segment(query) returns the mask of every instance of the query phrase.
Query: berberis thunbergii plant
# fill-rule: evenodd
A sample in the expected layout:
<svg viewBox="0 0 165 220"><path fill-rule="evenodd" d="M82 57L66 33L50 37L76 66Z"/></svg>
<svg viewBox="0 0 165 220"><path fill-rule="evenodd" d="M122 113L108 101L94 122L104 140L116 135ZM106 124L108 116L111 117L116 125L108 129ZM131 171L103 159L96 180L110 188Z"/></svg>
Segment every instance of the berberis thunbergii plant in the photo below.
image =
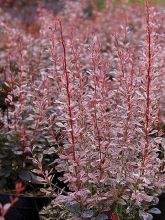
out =
<svg viewBox="0 0 165 220"><path fill-rule="evenodd" d="M18 44L19 49L17 54L19 58L18 61L12 60L2 68L0 90L0 114L1 118L0 120L1 124L0 131L0 190L3 192L11 192L15 187L15 182L23 182L26 187L25 193L29 192L32 196L37 193L41 194L41 189L47 187L47 193L50 191L55 191L52 181L54 177L55 171L51 164L57 156L56 153L61 144L61 139L60 128L56 125L55 116L56 109L54 103L55 98L54 94L55 88L53 89L54 85L51 81L50 77L44 75L44 72L38 73L38 77L33 79L27 72L24 72L25 66L23 59L24 59L23 53L27 50L20 37ZM17 68L13 67L14 62ZM57 184L57 181L53 181Z"/></svg>
<svg viewBox="0 0 165 220"><path fill-rule="evenodd" d="M69 185L70 193L66 196L61 196L57 197L56 202L63 201L65 205L76 217L72 219L141 219L148 220L153 219L152 214L160 214L160 210L154 208L149 210L149 206L154 205L159 201L157 197L165 188L164 160L158 157L160 139L162 142L161 133L159 127L159 102L162 89L160 80L163 76L159 69L162 64L159 51L164 49L159 43L162 37L154 22L155 16L162 16L154 11L151 13L148 0L146 0L146 15L144 21L146 30L142 36L141 40L134 45L129 42L130 30L126 23L122 28L124 32L124 36L115 33L111 39L112 45L113 56L106 53L102 53L101 43L96 33L92 38L88 38L88 42L84 45L75 35L76 31L73 27L69 38L65 28L59 18L55 22L55 29L52 28L52 35L56 34L56 39L52 38L52 45L57 45L52 50L58 59L54 60L59 69L59 79L58 83L60 90L58 99L60 115L59 121L65 128L66 139L64 142L64 148L60 156L57 167L59 171L64 171L64 179ZM113 80L108 77L109 69L113 68L114 77ZM89 60L85 67L83 65L84 59ZM83 72L84 68L88 70L88 74Z"/></svg>
<svg viewBox="0 0 165 220"><path fill-rule="evenodd" d="M7 190L19 180L23 181L26 186L35 191L36 187L45 193L57 196L55 203L69 210L69 216L73 215L72 219L113 220L152 220L152 214L160 214L160 210L154 207L158 202L158 196L165 190L164 157L164 134L162 129L164 121L162 98L165 92L164 87L164 55L165 47L164 40L165 20L162 7L149 7L149 0L145 1L147 7L136 5L132 6L125 3L120 7L113 8L110 0L105 1L104 7L97 8L94 1L77 1L67 0L56 18L54 13L45 9L42 5L38 7L34 26L39 27L39 31L34 28L29 34L19 21L12 18L6 13L0 17L1 38L5 48L2 54L0 73L0 111L0 188ZM69 188L68 193L58 189L54 180L56 170L65 174L61 180L67 183ZM92 14L87 16L86 12L87 4L91 7Z"/></svg>

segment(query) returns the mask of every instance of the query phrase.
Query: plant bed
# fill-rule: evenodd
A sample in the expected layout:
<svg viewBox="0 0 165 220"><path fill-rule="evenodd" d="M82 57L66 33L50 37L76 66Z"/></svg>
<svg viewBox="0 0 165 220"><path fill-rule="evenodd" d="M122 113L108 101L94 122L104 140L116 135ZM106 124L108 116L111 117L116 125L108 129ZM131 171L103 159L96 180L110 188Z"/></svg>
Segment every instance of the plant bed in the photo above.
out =
<svg viewBox="0 0 165 220"><path fill-rule="evenodd" d="M63 206L54 206L53 202L51 202L40 211L40 219L43 220L55 220L53 219L60 220L64 220L64 219L68 220L72 219L77 220L88 220L109 219L111 220L112 219L118 220L118 218L115 214L111 215L114 217L109 217L107 216L111 216L110 213L107 212L99 214L100 213L94 213L97 214L95 217L88 217L92 214L92 210L88 211L83 213L84 217L86 214L86 218L79 217L75 217L75 216L67 207ZM159 197L160 201L159 204L153 208L157 208L161 210L161 214L153 214L152 212L153 219L151 220L163 220L165 219L164 214L164 207L165 209L164 202L164 196L163 194ZM130 220L130 218L129 218L122 216L123 217L119 219L121 220ZM131 220L141 220L141 218L135 217L133 218L131 218ZM72 212L75 211L77 210L72 210Z"/></svg>
<svg viewBox="0 0 165 220"><path fill-rule="evenodd" d="M86 5L81 5L81 1L74 2L67 0L64 12L59 12L59 18L54 18L54 14L43 8L38 9L37 23L41 30L37 42L18 29L8 27L6 19L2 22L4 36L7 40L6 47L15 42L11 54L3 66L1 72L3 81L0 87L1 96L0 109L0 192L11 192L15 183L22 182L26 188L25 193L36 195L40 192L56 196L54 204L49 211L55 210L55 216L51 219L59 219L62 209L56 210L56 207L62 206L71 214L72 220L86 219L99 220L145 220L162 219L164 199L160 196L160 201L157 207L158 197L165 189L164 162L164 149L162 137L162 129L159 125L161 117L161 94L163 90L161 83L164 71L163 55L164 47L163 41L164 31L163 16L159 10L150 8L149 0L145 0L146 6L146 12L142 7L136 8L126 8L127 4L123 5L122 10L117 8L115 14L111 13L111 7L106 7L98 10L93 0L89 2L93 14L86 17L84 24ZM36 211L32 214L37 220L39 207L36 206L36 201L30 201ZM15 210L17 205L28 196L23 196L10 208ZM12 54L18 67L13 69L12 64ZM63 215L63 219L69 220L71 216ZM121 16L126 22L119 22ZM59 177L57 172L64 174ZM31 215L24 218L32 219ZM24 207L29 207L23 201ZM64 196L64 187L67 191ZM57 178L62 182L58 184Z"/></svg>

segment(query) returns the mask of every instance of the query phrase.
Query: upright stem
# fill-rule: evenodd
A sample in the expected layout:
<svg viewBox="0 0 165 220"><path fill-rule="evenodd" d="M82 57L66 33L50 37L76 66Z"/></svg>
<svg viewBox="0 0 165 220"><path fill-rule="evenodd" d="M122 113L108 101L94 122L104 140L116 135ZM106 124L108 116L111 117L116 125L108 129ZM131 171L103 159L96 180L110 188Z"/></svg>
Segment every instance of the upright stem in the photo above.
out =
<svg viewBox="0 0 165 220"><path fill-rule="evenodd" d="M63 51L63 69L66 81L66 87L68 107L69 121L70 129L71 129L70 131L72 147L73 160L74 160L76 164L77 162L76 154L75 149L76 151L75 137L74 132L73 119L71 107L71 99L70 84L69 77L67 69L67 61L66 46L63 33L63 29L62 24L60 20L58 20L60 26L60 30L61 40ZM75 168L75 173L76 177L78 176L78 172L76 166Z"/></svg>
<svg viewBox="0 0 165 220"><path fill-rule="evenodd" d="M126 83L127 95L127 108L128 108L127 112L127 116L125 125L124 130L124 140L125 144L127 142L129 129L130 128L129 126L131 118L131 114L132 102L133 84L134 76L134 59L131 63L131 68L129 77L130 79L130 81Z"/></svg>
<svg viewBox="0 0 165 220"><path fill-rule="evenodd" d="M93 66L94 82L94 98L93 102L94 112L94 122L97 133L97 138L99 150L99 180L101 180L103 175L102 162L102 154L101 137L101 131L99 127L98 121L97 110L97 82L98 78L97 80L96 69L96 62L94 52L94 48L91 49L93 49L92 52L92 60ZM95 44L94 45L95 47Z"/></svg>
<svg viewBox="0 0 165 220"><path fill-rule="evenodd" d="M150 113L150 104L151 100L150 95L151 83L152 65L152 60L151 43L151 32L150 19L149 0L145 0L146 9L146 13L147 31L147 64L147 68L146 85L146 94L147 92L146 103L145 120L145 139L146 141L144 150L143 161L143 166L148 155L149 143L149 131Z"/></svg>

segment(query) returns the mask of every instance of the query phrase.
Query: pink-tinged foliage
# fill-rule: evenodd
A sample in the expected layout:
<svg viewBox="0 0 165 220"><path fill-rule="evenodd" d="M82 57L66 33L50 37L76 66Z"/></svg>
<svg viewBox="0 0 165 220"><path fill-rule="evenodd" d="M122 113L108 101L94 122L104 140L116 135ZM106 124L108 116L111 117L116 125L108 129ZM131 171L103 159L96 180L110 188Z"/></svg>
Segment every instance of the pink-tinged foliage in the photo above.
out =
<svg viewBox="0 0 165 220"><path fill-rule="evenodd" d="M6 20L1 18L0 23L4 31L4 45L7 49L2 60L4 68L3 75L14 84L5 101L9 106L13 104L14 108L9 109L1 118L1 128L10 130L10 134L18 134L21 138L21 152L31 152L31 159L35 167L31 170L39 177L41 182L48 184L52 193L52 170L47 167L43 167L43 156L58 152L59 157L55 162L58 172L64 171L63 180L68 183L70 191L67 197L61 195L57 197L56 202L73 200L78 202L84 210L95 208L102 212L113 211L112 218L118 220L118 216L113 209L116 204L125 204L125 209L129 212L149 205L157 195L163 191L165 186L164 163L164 157L159 159L158 154L160 150L164 151L164 139L162 125L165 120L163 109L163 99L165 95L164 52L164 16L162 7L150 8L146 0L146 12L142 6L135 5L134 7L124 4L121 9L117 7L114 14L110 1L107 0L106 8L100 11L92 5L94 12L93 17L86 17L84 10L87 1L71 1L67 0L63 9L57 17L42 7L38 8L37 24L41 27L38 38L34 38L30 33L26 34L20 24L17 29L11 24L7 24L10 19L6 14ZM16 62L18 67L17 75L10 66L11 62ZM46 139L49 144L41 143L42 138ZM6 58L8 56L8 63L6 66ZM19 97L16 102L13 97ZM34 152L39 148L39 153Z"/></svg>
<svg viewBox="0 0 165 220"><path fill-rule="evenodd" d="M124 200L133 202L133 206L137 207L144 202L149 204L157 194L161 192L164 188L164 175L161 169L163 165L164 161L158 157L159 146L150 134L155 127L155 136L162 135L158 125L160 110L159 108L162 90L162 82L159 80L164 77L162 72L164 67L162 53L163 49L162 38L162 33L160 33L160 27L164 25L161 21L164 15L160 13L155 8L150 9L146 1L146 15L141 14L139 21L140 30L130 30L128 23L128 16L132 17L134 23L137 19L131 14L127 13L134 9L129 8L125 12L125 22L121 27L119 35L119 30L113 31L109 37L111 40L111 51L102 51L102 40L99 36L103 34L103 27L108 24L104 21L105 24L97 22L95 25L100 27L100 32L91 33L85 42L86 35L81 32L81 38L76 37L78 29L68 30L64 21L62 25L60 20L55 19L57 42L56 57L58 57L61 65L59 84L61 88L58 101L62 105L58 107L61 112L60 122L65 125L67 138L64 145L64 149L60 155L58 169L65 171L64 178L69 184L70 190L75 192L69 194L69 197L83 204L85 208L90 208L94 207L107 212L113 204ZM84 68L90 75L83 75ZM155 21L160 22L158 27ZM111 82L110 77L115 77ZM81 31L81 22L79 27Z"/></svg>

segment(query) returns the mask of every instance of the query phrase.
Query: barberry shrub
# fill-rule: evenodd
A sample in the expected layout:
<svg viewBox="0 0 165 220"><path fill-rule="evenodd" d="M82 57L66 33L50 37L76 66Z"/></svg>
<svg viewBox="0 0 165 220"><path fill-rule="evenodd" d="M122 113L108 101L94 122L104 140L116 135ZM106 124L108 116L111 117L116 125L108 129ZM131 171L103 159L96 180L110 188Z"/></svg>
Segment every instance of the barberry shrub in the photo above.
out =
<svg viewBox="0 0 165 220"><path fill-rule="evenodd" d="M163 16L156 9L148 7L150 2L146 1L146 10L141 18L140 24L143 31L136 33L136 41L133 36L137 30L133 30L128 24L128 18L127 9L125 12L125 22L120 28L121 33L114 31L110 38L111 42L110 51L108 49L102 50L102 39L99 38L101 34L93 33L84 41L85 36L81 32L81 38L77 37L77 29L73 27L70 32L60 19L55 19L55 28L52 28L52 36L51 40L52 48L52 54L56 55L54 61L55 65L58 69L58 81L59 93L58 97L59 123L64 130L65 137L63 149L59 156L57 169L64 172L64 181L68 182L70 191L67 196L58 196L56 202L65 201L68 209L80 218L92 217L99 214L101 215L98 219L107 219L108 217L137 219L139 215L143 219L152 219L152 210L148 210L150 205L154 204L157 196L161 193L164 188L164 182L163 159L159 157L160 145L163 141L162 132L159 126L161 93L164 92L161 79L163 79L163 72L162 54L163 46L161 42L163 36L159 28L162 26L161 20ZM160 213L158 209L154 212ZM108 18L102 18L104 21ZM159 23L158 27L155 22ZM137 22L133 20L129 22Z"/></svg>
<svg viewBox="0 0 165 220"><path fill-rule="evenodd" d="M0 24L3 31L3 46L7 48L2 54L2 70L0 74L8 89L6 93L2 92L5 96L3 103L4 110L1 115L1 131L6 134L9 140L17 139L16 150L7 144L7 148L19 158L23 159L18 166L14 161L10 167L28 169L38 177L36 181L50 186L50 191L41 190L47 193L53 190L52 177L52 166L58 165L54 168L65 173L62 180L68 183L69 191L66 196L58 196L56 202L64 201L67 208L79 218L89 218L95 216L99 219L113 218L111 219L124 218L137 219L139 215L142 219L152 218L148 209L149 205L158 202L157 196L164 190L164 144L162 126L164 119L163 107L164 87L164 16L162 7L150 8L147 0L146 1L146 12L141 4L133 7L123 3L122 7L113 8L110 0L105 1L105 5L100 9L95 6L95 1L65 1L64 9L59 12L59 19L54 14L40 6L37 11L36 22L40 30L37 34L27 33L17 19L13 19L7 14L0 18ZM29 153L34 166L29 166L25 161L30 159L25 153ZM28 175L21 175L26 182ZM54 161L55 154L58 153L59 158ZM45 160L52 158L45 165Z"/></svg>

